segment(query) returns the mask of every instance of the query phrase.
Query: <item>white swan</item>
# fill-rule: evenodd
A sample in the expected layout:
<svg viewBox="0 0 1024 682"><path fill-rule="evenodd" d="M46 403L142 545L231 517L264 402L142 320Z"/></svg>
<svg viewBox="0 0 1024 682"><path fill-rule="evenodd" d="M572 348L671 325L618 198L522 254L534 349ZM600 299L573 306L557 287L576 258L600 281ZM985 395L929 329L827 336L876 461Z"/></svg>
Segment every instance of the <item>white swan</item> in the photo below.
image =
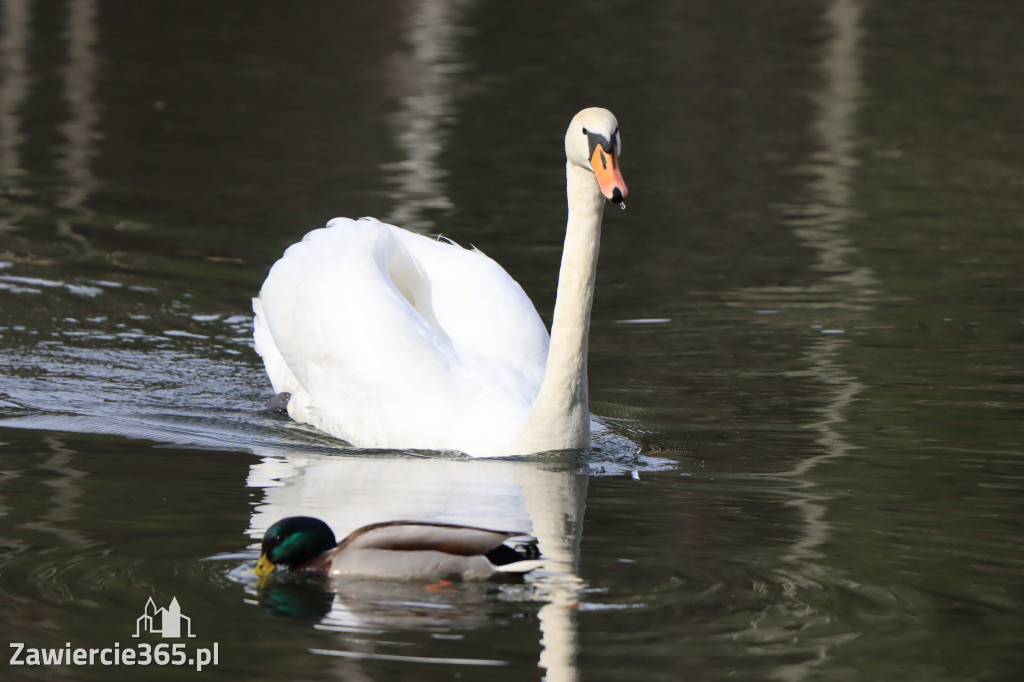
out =
<svg viewBox="0 0 1024 682"><path fill-rule="evenodd" d="M336 218L292 246L273 267L253 303L255 344L276 393L290 393L286 410L294 420L312 425L358 447L457 450L476 457L513 455L589 446L587 344L605 197L621 206L628 192L619 169L620 138L616 118L604 108L587 108L575 115L565 135L568 218L550 340L538 313L520 286L495 262L477 250L420 235L371 219Z"/></svg>

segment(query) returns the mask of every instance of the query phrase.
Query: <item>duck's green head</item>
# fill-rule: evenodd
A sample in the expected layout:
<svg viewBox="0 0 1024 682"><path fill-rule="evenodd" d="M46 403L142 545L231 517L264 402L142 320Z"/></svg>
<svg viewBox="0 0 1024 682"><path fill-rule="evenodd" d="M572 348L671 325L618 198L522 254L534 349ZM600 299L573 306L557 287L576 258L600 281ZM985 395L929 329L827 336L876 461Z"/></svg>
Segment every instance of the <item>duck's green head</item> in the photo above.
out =
<svg viewBox="0 0 1024 682"><path fill-rule="evenodd" d="M262 544L261 556L255 569L256 575L265 576L272 572L278 564L289 566L297 566L335 547L337 543L333 532L327 524L321 520L313 517L299 516L286 518L274 524L266 531Z"/></svg>

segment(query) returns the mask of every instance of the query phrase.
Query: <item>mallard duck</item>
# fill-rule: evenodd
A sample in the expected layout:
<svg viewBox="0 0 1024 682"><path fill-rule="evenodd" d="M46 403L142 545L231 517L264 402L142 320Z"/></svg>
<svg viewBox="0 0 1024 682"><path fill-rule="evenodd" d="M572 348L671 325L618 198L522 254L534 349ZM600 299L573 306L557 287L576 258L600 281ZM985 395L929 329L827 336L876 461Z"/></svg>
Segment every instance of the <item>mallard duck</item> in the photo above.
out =
<svg viewBox="0 0 1024 682"><path fill-rule="evenodd" d="M479 251L373 220L336 218L288 248L270 271L253 305L255 346L278 398L273 403L299 422L307 423L359 447L461 451L475 457L522 455L550 450L586 448L590 443L590 416L588 411L587 348L603 212L609 201L623 208L628 191L619 166L621 143L617 119L605 108L587 108L573 117L565 136L568 217L550 336L526 292L499 264Z"/></svg>
<svg viewBox="0 0 1024 682"><path fill-rule="evenodd" d="M535 538L519 532L494 530L454 524L411 521L392 521L368 525L354 531L338 544L330 527L320 519L306 516L295 516L278 521L266 531L255 572L261 577L272 573L279 564L296 573L342 578L375 578L399 580L484 580L499 574L524 574L542 565Z"/></svg>

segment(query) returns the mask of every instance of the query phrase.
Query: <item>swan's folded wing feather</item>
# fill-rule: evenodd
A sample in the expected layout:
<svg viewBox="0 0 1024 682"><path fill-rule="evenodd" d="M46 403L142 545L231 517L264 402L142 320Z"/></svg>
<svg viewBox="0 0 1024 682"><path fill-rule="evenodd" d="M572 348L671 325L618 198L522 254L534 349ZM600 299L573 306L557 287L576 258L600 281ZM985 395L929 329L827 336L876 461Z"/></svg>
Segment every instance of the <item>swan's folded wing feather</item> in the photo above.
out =
<svg viewBox="0 0 1024 682"><path fill-rule="evenodd" d="M254 339L256 352L263 358L265 367L275 393L285 392L294 393L299 385L297 380L279 351L267 324L262 299L255 297L252 301L254 316Z"/></svg>
<svg viewBox="0 0 1024 682"><path fill-rule="evenodd" d="M520 285L496 262L477 249L465 249L451 242L428 238L392 227L430 281L433 312L459 352L476 354L492 362L497 361L523 370L530 382L539 385L542 380L549 339L547 331L533 304Z"/></svg>

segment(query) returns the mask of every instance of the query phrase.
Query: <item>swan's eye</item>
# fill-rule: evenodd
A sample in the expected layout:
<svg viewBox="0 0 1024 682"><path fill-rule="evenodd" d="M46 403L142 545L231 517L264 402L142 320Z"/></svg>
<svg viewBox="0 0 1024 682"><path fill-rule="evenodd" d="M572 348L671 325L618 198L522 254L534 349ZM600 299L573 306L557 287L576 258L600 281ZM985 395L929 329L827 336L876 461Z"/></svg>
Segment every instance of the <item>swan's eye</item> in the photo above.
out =
<svg viewBox="0 0 1024 682"><path fill-rule="evenodd" d="M588 130L584 127L582 130L582 132L584 135L588 135Z"/></svg>

